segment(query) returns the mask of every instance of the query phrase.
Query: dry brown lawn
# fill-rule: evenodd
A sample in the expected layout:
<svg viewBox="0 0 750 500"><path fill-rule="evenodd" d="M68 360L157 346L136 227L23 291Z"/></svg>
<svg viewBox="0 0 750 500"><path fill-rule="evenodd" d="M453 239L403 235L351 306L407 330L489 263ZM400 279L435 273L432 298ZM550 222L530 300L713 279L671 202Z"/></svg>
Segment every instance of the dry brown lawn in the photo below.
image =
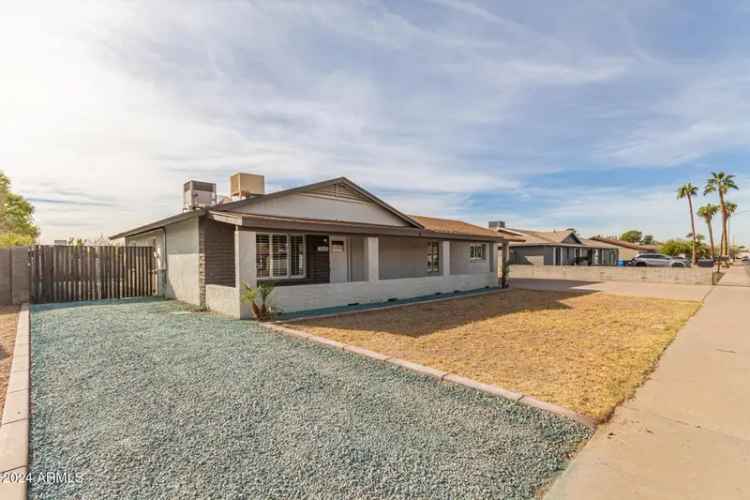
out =
<svg viewBox="0 0 750 500"><path fill-rule="evenodd" d="M0 306L0 413L4 407L5 399L12 360L16 334L16 329L17 315L19 308L18 306Z"/></svg>
<svg viewBox="0 0 750 500"><path fill-rule="evenodd" d="M437 368L520 392L573 409L601 421L606 420L617 405L631 395L653 368L661 353L673 339L682 325L700 308L700 302L694 302L619 296L600 293L583 293L513 290L506 292L307 321L290 323L289 327Z"/></svg>

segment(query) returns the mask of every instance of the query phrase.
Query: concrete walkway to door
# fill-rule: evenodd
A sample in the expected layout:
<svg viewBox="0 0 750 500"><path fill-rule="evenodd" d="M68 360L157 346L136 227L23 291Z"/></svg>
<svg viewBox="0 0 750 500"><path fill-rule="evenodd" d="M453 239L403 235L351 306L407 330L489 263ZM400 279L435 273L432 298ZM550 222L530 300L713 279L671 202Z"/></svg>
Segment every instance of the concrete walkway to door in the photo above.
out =
<svg viewBox="0 0 750 500"><path fill-rule="evenodd" d="M706 298L704 307L689 321L663 356L651 378L639 389L634 398L618 408L612 420L598 429L595 435L548 491L546 500L577 499L729 499L750 498L750 383L750 288L716 286Z"/></svg>

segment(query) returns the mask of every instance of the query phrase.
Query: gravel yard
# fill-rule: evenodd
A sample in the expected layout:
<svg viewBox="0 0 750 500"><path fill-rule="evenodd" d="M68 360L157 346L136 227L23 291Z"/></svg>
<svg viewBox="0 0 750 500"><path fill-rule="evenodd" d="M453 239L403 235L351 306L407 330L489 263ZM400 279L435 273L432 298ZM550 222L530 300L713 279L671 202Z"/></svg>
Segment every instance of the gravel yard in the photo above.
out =
<svg viewBox="0 0 750 500"><path fill-rule="evenodd" d="M79 474L80 482L32 482L29 498L254 498L324 497L329 498L530 498L564 466L567 458L590 433L587 428L553 415L456 386L438 383L392 366L273 333L256 323L236 321L205 313L193 313L176 302L152 301L35 306L32 313L32 475L51 472Z"/></svg>

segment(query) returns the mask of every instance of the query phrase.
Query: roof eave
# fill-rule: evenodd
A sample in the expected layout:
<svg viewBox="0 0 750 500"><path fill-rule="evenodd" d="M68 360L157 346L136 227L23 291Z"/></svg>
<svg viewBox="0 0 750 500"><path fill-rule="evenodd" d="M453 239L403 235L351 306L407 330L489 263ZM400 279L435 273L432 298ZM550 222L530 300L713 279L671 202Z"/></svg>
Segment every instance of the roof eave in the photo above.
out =
<svg viewBox="0 0 750 500"><path fill-rule="evenodd" d="M185 220L205 214L207 210L204 208L175 215L141 226L109 236L109 240L113 240L135 236L140 234L147 233L174 223L181 222Z"/></svg>
<svg viewBox="0 0 750 500"><path fill-rule="evenodd" d="M271 230L275 229L314 232L329 232L347 234L378 235L443 239L473 241L494 241L501 242L509 240L501 236L473 234L439 232L403 226L386 226L361 223L351 223L343 221L308 220L300 219L296 220L280 219L261 215L247 214L234 212L210 211L209 218L216 221L245 227Z"/></svg>

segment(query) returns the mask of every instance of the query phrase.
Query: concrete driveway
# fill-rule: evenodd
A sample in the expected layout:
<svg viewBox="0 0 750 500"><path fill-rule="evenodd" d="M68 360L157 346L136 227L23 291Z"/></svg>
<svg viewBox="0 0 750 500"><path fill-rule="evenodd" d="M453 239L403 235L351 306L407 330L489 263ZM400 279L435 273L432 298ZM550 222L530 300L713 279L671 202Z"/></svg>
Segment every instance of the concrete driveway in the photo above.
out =
<svg viewBox="0 0 750 500"><path fill-rule="evenodd" d="M748 383L750 362L750 288L716 286L706 298L704 307L688 323L665 353L649 381L640 388L635 397L619 408L610 423L599 428L592 439L548 492L546 500L689 499L731 499L750 498L750 390Z"/></svg>
<svg viewBox="0 0 750 500"><path fill-rule="evenodd" d="M541 290L566 291L597 291L611 294L644 297L661 298L666 299L702 301L712 288L708 285L689 285L631 282L595 282L541 279L529 279L511 278L511 286L515 288Z"/></svg>

